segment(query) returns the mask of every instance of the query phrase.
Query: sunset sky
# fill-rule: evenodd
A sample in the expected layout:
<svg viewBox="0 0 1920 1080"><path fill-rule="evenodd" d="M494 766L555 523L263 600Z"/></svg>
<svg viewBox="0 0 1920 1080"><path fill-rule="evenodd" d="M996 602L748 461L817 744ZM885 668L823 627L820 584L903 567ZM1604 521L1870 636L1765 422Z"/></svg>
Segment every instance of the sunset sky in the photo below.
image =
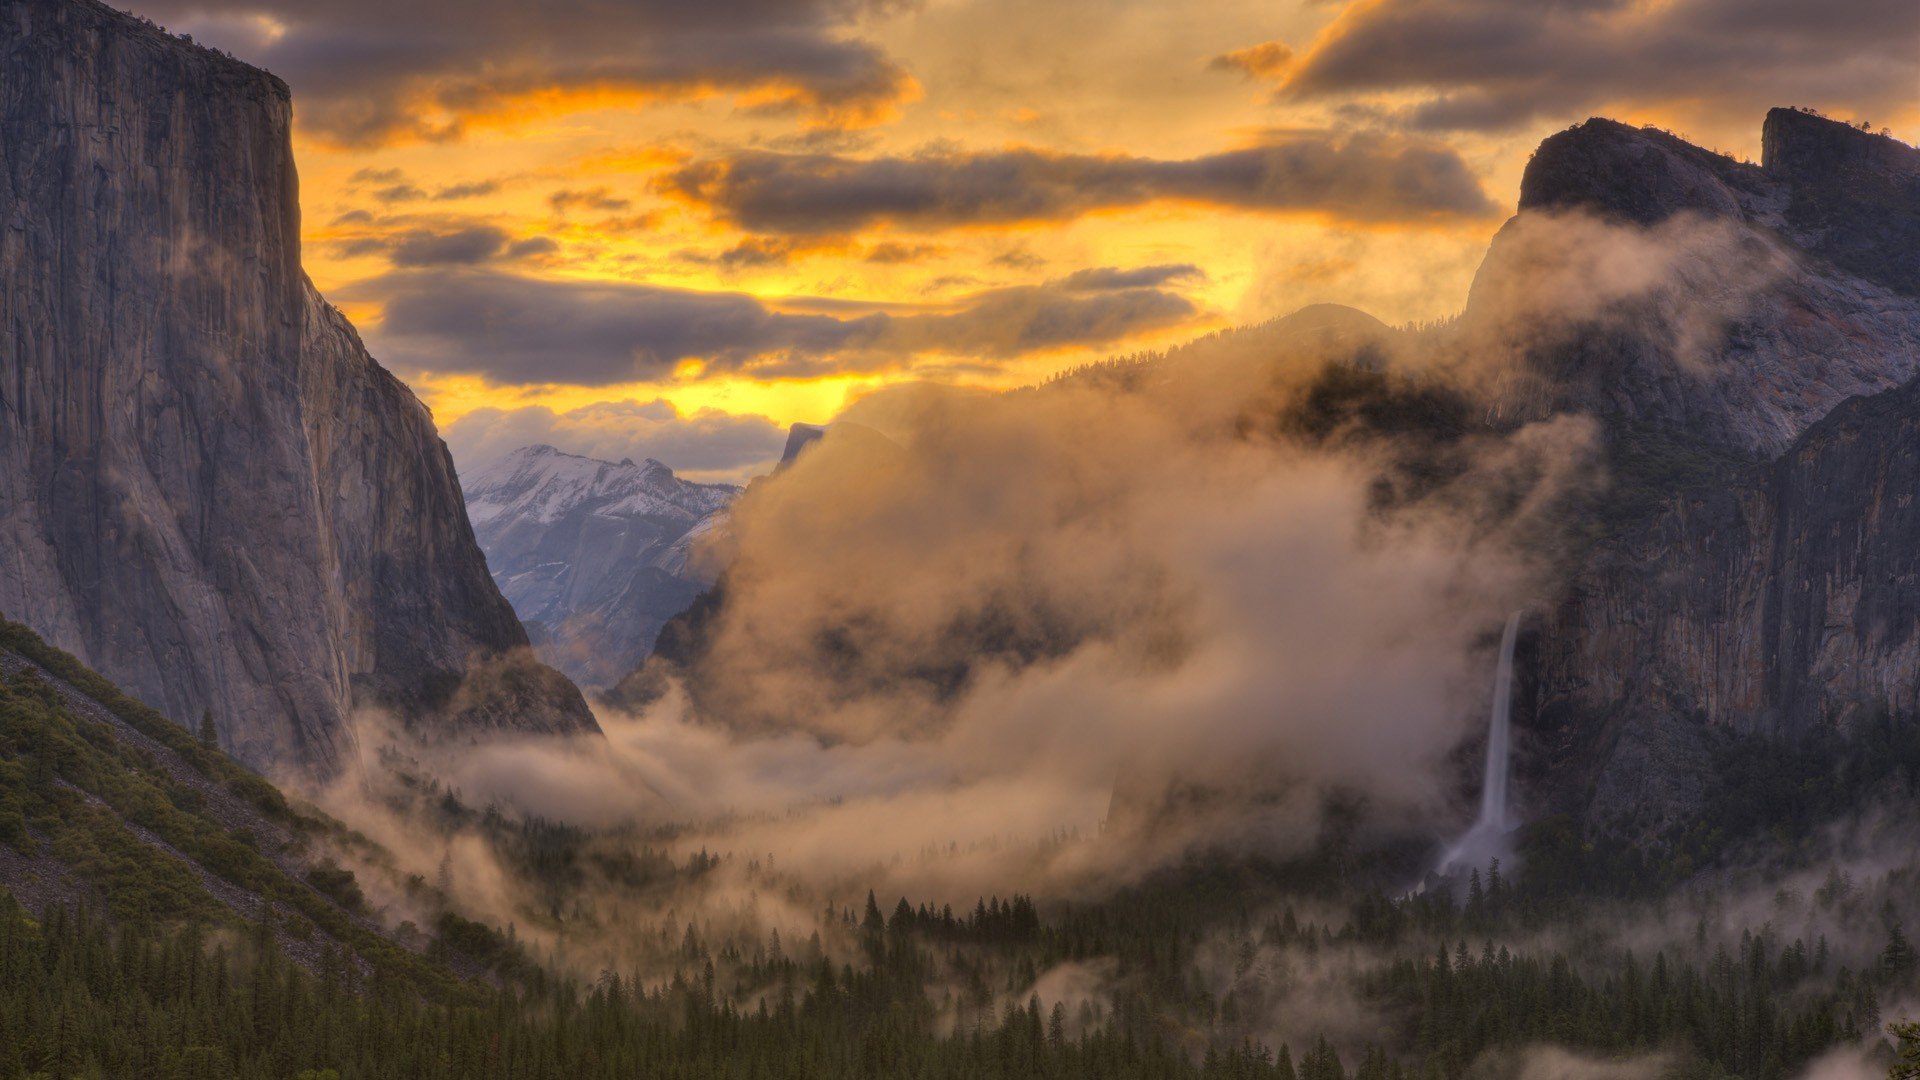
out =
<svg viewBox="0 0 1920 1080"><path fill-rule="evenodd" d="M535 441L602 456L655 456L695 479L741 479L765 468L792 421L825 421L858 393L908 379L1016 386L1090 359L1153 348L1326 300L1353 304L1391 322L1442 318L1457 310L1486 241L1513 207L1521 168L1540 137L1592 114L1660 125L1738 156L1757 157L1760 118L1769 105L1804 104L1912 139L1920 132L1920 5L1908 0L1204 0L711 0L136 0L132 10L282 74L294 88L307 267L322 291L356 321L373 352L429 403L462 465Z"/></svg>

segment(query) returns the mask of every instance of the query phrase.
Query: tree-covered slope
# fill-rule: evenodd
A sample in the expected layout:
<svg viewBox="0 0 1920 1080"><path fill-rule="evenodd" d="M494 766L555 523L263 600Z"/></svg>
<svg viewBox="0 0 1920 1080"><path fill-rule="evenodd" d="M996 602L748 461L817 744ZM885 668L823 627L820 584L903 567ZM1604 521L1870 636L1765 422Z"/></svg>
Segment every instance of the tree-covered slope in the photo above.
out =
<svg viewBox="0 0 1920 1080"><path fill-rule="evenodd" d="M284 953L309 969L343 964L355 981L388 974L431 996L465 992L451 969L395 944L374 920L352 872L338 866L336 855L377 861L382 855L370 842L316 811L295 805L274 785L138 701L19 624L0 622L0 885L35 912L88 904L117 926L238 930L269 935Z"/></svg>

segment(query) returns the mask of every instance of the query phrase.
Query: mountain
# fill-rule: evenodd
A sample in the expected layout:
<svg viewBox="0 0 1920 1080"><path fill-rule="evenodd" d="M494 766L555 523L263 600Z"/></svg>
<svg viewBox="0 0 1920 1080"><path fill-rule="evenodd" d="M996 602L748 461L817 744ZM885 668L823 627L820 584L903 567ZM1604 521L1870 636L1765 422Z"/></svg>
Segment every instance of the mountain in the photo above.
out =
<svg viewBox="0 0 1920 1080"><path fill-rule="evenodd" d="M435 997L461 991L457 975L384 927L356 876L340 862L392 866L388 853L320 812L291 802L269 782L193 736L17 623L0 622L0 888L32 912L51 915L79 902L90 905L124 929L192 925L272 941L279 952L310 971L340 970L353 983L372 975ZM387 882L382 893L406 887Z"/></svg>
<svg viewBox="0 0 1920 1080"><path fill-rule="evenodd" d="M1544 141L1527 168L1520 211L1492 244L1460 319L1425 331L1393 331L1342 309L1319 310L1195 343L1163 358L1095 365L1063 378L1099 381L1124 392L1158 393L1169 367L1295 351L1303 341L1353 361L1322 380L1291 415L1254 424L1301 438L1372 439L1407 459L1395 496L1416 499L1444 484L1459 439L1494 437L1526 421L1571 412L1596 419L1608 474L1605 489L1570 506L1552 553L1563 584L1526 617L1514 710L1526 755L1519 794L1532 821L1563 812L1587 836L1670 843L1713 807L1739 797L1749 824L1793 800L1770 793L1756 812L1739 767L1792 764L1809 733L1851 739L1880 723L1920 723L1920 467L1911 451L1920 431L1920 149L1802 111L1776 110L1765 119L1761 164L1742 163L1661 132L1594 118ZM715 592L664 629L656 656L620 690L644 701L676 677L700 703L725 702L726 678L705 662L727 599ZM1519 358L1490 385L1491 410L1436 389L1392 382L1400 352L1470 366L1476 349ZM967 640L966 649L1014 663L1049 654L1050 642ZM943 666L912 674L946 688L966 673Z"/></svg>
<svg viewBox="0 0 1920 1080"><path fill-rule="evenodd" d="M691 562L693 545L721 522L725 508L740 492L736 486L685 482L659 461L613 463L564 453L548 445L525 447L464 477L466 508L499 588L525 623L535 628L541 656L584 686L609 686L645 659L663 623L686 608L710 583Z"/></svg>
<svg viewBox="0 0 1920 1080"><path fill-rule="evenodd" d="M1696 449L1756 461L1772 458L1845 398L1892 388L1920 373L1920 273L1911 254L1920 242L1920 204L1915 201L1918 150L1805 112L1776 108L1763 124L1763 164L1742 163L1661 132L1596 118L1544 140L1523 174L1519 212L1497 235L1475 280L1461 323L1468 341L1496 340L1529 354L1531 373L1505 388L1504 409L1514 420L1570 411L1599 416L1624 435L1639 426L1683 435ZM1566 224L1577 213L1623 228L1607 231Z"/></svg>
<svg viewBox="0 0 1920 1080"><path fill-rule="evenodd" d="M566 733L594 727L582 698L560 675L531 661L523 628L491 580L465 514L452 462L424 405L367 354L351 324L321 298L301 268L297 183L289 136L292 102L281 80L90 0L14 0L0 10L0 320L10 329L0 337L0 551L0 606L179 722L212 713L223 743L251 764L327 774L351 752L351 711L376 706L428 733L463 735L492 728ZM481 666L498 678L468 679Z"/></svg>
<svg viewBox="0 0 1920 1080"><path fill-rule="evenodd" d="M789 435L778 463L783 467L791 462L808 446L823 436L826 430L826 426L801 423L795 423L790 426Z"/></svg>
<svg viewBox="0 0 1920 1080"><path fill-rule="evenodd" d="M1578 208L1653 227L1681 212L1728 227L1738 243L1780 265L1688 365L1666 354L1659 326L1612 330L1541 357L1566 406L1579 404L1605 421L1618 486L1640 485L1655 496L1613 521L1537 629L1528 683L1547 805L1570 811L1601 831L1654 839L1689 826L1726 775L1718 762L1728 738L1796 739L1817 731L1848 732L1877 717L1914 718L1920 653L1920 515L1912 505L1920 476L1911 451L1920 423L1920 181L1920 150L1805 112L1775 109L1765 121L1762 165L1742 165L1658 133L1595 120L1547 140L1527 170L1521 212ZM1481 278L1504 272L1497 243Z"/></svg>

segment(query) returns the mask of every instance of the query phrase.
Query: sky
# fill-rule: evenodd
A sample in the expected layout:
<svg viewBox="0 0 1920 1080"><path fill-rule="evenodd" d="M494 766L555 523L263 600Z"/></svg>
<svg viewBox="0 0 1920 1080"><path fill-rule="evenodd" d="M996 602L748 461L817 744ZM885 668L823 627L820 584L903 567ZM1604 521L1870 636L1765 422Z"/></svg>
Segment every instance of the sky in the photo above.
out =
<svg viewBox="0 0 1920 1080"><path fill-rule="evenodd" d="M1106 356L1139 353L1325 301L1351 304L1394 324L1442 319L1458 311L1487 240L1512 211L1526 157L1542 137L1593 114L1660 126L1735 156L1757 159L1760 119L1771 105L1804 105L1914 141L1920 134L1920 3L1889 0L1067 0L132 0L133 11L281 74L293 87L305 265L321 290L356 322L374 355L416 389L462 464L534 441L604 457L656 457L694 480L740 480L766 469L793 422L824 422L873 389L917 380L1009 388Z"/></svg>

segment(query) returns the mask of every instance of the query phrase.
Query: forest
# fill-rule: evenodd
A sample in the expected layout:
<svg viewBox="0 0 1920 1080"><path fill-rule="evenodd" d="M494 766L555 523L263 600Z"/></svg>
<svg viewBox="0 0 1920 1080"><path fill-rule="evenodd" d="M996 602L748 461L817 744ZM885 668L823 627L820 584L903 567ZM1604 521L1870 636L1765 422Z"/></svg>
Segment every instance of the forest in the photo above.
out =
<svg viewBox="0 0 1920 1080"><path fill-rule="evenodd" d="M400 807L424 834L476 834L543 898L518 927L471 918L448 882L403 879L418 920L386 927L355 874L324 852L368 857L372 842L272 787L20 628L8 627L9 671L0 689L0 856L26 860L8 879L34 887L56 866L81 888L42 897L37 917L9 894L0 899L0 1078L877 1077L1263 1077L1320 1080L1464 1077L1545 1046L1603 1061L1659 1060L1664 1075L1787 1080L1838 1048L1894 1070L1920 1047L1896 1006L1913 998L1920 961L1904 927L1920 894L1920 860L1842 865L1816 843L1776 843L1837 816L1864 817L1866 794L1910 784L1918 754L1888 720L1806 737L1779 754L1732 743L1707 819L1665 856L1582 842L1567 822L1549 818L1526 829L1515 874L1501 868L1402 896L1383 891L1378 853L1334 849L1282 863L1220 853L1189 859L1097 899L982 896L969 908L867 893L863 904L825 903L805 941L716 913L703 890L738 858L704 851L675 855L672 835L622 836L464 805L454 791L418 780ZM1730 865L1757 844L1772 853L1762 875L1688 875L1694 859ZM251 808L259 833L222 824L235 806ZM583 973L583 953L603 946L608 960L595 976ZM755 863L745 872L769 890L780 880ZM629 937L599 937L619 917Z"/></svg>

